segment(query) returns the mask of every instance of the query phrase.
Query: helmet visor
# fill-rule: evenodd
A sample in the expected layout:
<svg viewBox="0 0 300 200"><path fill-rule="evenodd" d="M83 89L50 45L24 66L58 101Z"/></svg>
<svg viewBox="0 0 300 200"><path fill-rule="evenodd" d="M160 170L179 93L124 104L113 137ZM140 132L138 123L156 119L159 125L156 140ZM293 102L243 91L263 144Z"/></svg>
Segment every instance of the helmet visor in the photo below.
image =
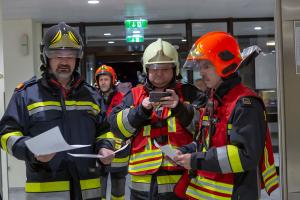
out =
<svg viewBox="0 0 300 200"><path fill-rule="evenodd" d="M49 49L45 51L46 56L49 58L81 58L82 56L82 50L76 49Z"/></svg>
<svg viewBox="0 0 300 200"><path fill-rule="evenodd" d="M155 64L148 64L147 63L146 68L151 69L168 69L175 68L175 65L172 63L157 63Z"/></svg>

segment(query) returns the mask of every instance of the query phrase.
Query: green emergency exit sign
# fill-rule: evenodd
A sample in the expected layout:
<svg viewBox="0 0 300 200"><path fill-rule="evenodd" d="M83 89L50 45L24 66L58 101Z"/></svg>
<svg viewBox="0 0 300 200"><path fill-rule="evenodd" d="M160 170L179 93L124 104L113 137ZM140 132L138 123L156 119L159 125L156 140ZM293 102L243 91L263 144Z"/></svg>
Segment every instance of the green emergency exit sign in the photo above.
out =
<svg viewBox="0 0 300 200"><path fill-rule="evenodd" d="M130 43L137 42L144 42L144 37L140 35L130 35L126 37L126 41Z"/></svg>
<svg viewBox="0 0 300 200"><path fill-rule="evenodd" d="M148 24L148 21L145 19L128 19L126 20L125 21L125 26L127 29L136 28L147 28Z"/></svg>

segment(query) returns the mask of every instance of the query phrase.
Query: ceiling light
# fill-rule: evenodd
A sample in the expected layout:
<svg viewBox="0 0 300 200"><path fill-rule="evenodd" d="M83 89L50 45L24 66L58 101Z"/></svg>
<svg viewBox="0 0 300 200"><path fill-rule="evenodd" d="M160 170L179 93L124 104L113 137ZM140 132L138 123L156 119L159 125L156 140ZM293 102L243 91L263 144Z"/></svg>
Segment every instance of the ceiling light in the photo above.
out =
<svg viewBox="0 0 300 200"><path fill-rule="evenodd" d="M89 0L88 3L89 4L98 4L100 2L97 0Z"/></svg>
<svg viewBox="0 0 300 200"><path fill-rule="evenodd" d="M265 44L268 46L275 46L275 41L269 41Z"/></svg>
<svg viewBox="0 0 300 200"><path fill-rule="evenodd" d="M104 33L104 36L111 36L111 33Z"/></svg>
<svg viewBox="0 0 300 200"><path fill-rule="evenodd" d="M116 42L112 41L108 41L109 44L114 44Z"/></svg>
<svg viewBox="0 0 300 200"><path fill-rule="evenodd" d="M180 40L183 42L184 42L188 41L185 39Z"/></svg>
<svg viewBox="0 0 300 200"><path fill-rule="evenodd" d="M261 30L263 28L259 26L257 26L253 28L255 29L253 30Z"/></svg>

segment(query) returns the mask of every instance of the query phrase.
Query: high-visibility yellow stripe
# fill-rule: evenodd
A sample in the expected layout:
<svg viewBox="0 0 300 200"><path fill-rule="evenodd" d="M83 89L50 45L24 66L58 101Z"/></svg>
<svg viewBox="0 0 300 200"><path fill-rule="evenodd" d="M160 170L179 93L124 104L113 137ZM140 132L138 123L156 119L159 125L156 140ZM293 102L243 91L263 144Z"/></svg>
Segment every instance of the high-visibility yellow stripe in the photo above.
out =
<svg viewBox="0 0 300 200"><path fill-rule="evenodd" d="M60 102L52 101L47 101L43 102L39 102L28 105L27 108L28 111L32 110L38 107L53 106L61 106L61 103Z"/></svg>
<svg viewBox="0 0 300 200"><path fill-rule="evenodd" d="M162 155L161 150L159 149L155 149L157 150L153 150L148 152L144 152L133 154L130 156L130 162L135 162L148 159L150 158L154 158L161 157Z"/></svg>
<svg viewBox="0 0 300 200"><path fill-rule="evenodd" d="M141 163L141 165L135 165L133 166L129 164L129 167L128 172L136 172L145 171L149 170L156 169L160 166L161 162L161 160L157 160L157 161L148 162L144 163Z"/></svg>
<svg viewBox="0 0 300 200"><path fill-rule="evenodd" d="M95 110L99 112L100 112L100 107L92 102L88 101L65 101L65 105L68 106L90 106ZM39 102L28 105L27 108L29 111L34 109L38 107L53 106L61 106L61 104L60 102L52 101L47 101L43 102Z"/></svg>
<svg viewBox="0 0 300 200"><path fill-rule="evenodd" d="M68 106L76 105L77 106L90 106L99 112L100 112L100 107L96 104L92 103L94 102L86 101L65 101L65 104Z"/></svg>
<svg viewBox="0 0 300 200"><path fill-rule="evenodd" d="M144 136L150 136L151 126L152 125L146 125L148 126L144 126L143 135Z"/></svg>
<svg viewBox="0 0 300 200"><path fill-rule="evenodd" d="M223 187L225 192L225 189L228 190L232 189L233 187L233 185L231 184L219 182L204 178L204 177L197 176L195 184L198 185L197 181L198 182L201 182L206 183L211 185L215 185L221 187ZM196 179L191 179L194 180Z"/></svg>
<svg viewBox="0 0 300 200"><path fill-rule="evenodd" d="M7 141L9 137L14 136L22 136L24 135L20 132L19 131L15 132L10 132L5 134L1 137L1 141L2 149L5 151L7 151Z"/></svg>
<svg viewBox="0 0 300 200"><path fill-rule="evenodd" d="M266 169L263 173L262 171L263 178L266 180L267 179L275 173L277 173L276 170L275 166L273 165L267 168Z"/></svg>
<svg viewBox="0 0 300 200"><path fill-rule="evenodd" d="M175 117L172 117L167 120L168 128L168 132L176 132L176 122Z"/></svg>
<svg viewBox="0 0 300 200"><path fill-rule="evenodd" d="M151 181L152 175L147 175L139 176L131 175L130 178L131 176L131 180L132 182L145 183L151 183Z"/></svg>
<svg viewBox="0 0 300 200"><path fill-rule="evenodd" d="M80 180L81 189L83 190L97 188L101 187L100 179L98 178L94 179L90 179L84 180Z"/></svg>
<svg viewBox="0 0 300 200"><path fill-rule="evenodd" d="M125 199L124 196L117 197L111 194L111 200L124 200Z"/></svg>
<svg viewBox="0 0 300 200"><path fill-rule="evenodd" d="M236 146L232 145L227 145L227 150L228 156L232 170L235 173L239 172L243 172L245 170L243 170L239 155L238 148Z"/></svg>
<svg viewBox="0 0 300 200"><path fill-rule="evenodd" d="M189 186L186 193L187 195L192 197L196 199L206 199L206 198L218 200L229 200L232 198L230 197L224 197L216 195L202 191L198 190L195 188L191 186Z"/></svg>
<svg viewBox="0 0 300 200"><path fill-rule="evenodd" d="M160 184L173 184L178 182L181 177L181 175L168 175L164 176L157 176L157 183Z"/></svg>
<svg viewBox="0 0 300 200"><path fill-rule="evenodd" d="M114 139L115 137L113 133L111 132L107 132L97 137L97 141L99 139Z"/></svg>
<svg viewBox="0 0 300 200"><path fill-rule="evenodd" d="M227 127L228 130L231 130L232 128L232 124L228 124Z"/></svg>
<svg viewBox="0 0 300 200"><path fill-rule="evenodd" d="M68 31L69 38L75 43L78 45L79 45L79 42L75 36L71 31Z"/></svg>
<svg viewBox="0 0 300 200"><path fill-rule="evenodd" d="M112 162L117 163L121 163L130 161L129 160L129 156L122 158L114 158Z"/></svg>
<svg viewBox="0 0 300 200"><path fill-rule="evenodd" d="M60 30L59 32L57 32L53 39L52 39L50 43L53 44L57 42L61 39L62 34Z"/></svg>
<svg viewBox="0 0 300 200"><path fill-rule="evenodd" d="M56 181L52 182L41 182L37 183L31 182L27 182L25 187L25 191L28 192L45 192L62 191L66 191L70 189L70 185L69 181ZM101 180L97 178L95 179L80 180L81 189L83 190L90 189L98 188L101 186L100 181Z"/></svg>
<svg viewBox="0 0 300 200"><path fill-rule="evenodd" d="M124 136L128 138L132 136L133 135L132 133L128 132L124 126L122 118L123 113L122 112L121 110L117 115L117 124L121 132Z"/></svg>
<svg viewBox="0 0 300 200"><path fill-rule="evenodd" d="M208 121L208 116L203 116L202 120L204 121Z"/></svg>

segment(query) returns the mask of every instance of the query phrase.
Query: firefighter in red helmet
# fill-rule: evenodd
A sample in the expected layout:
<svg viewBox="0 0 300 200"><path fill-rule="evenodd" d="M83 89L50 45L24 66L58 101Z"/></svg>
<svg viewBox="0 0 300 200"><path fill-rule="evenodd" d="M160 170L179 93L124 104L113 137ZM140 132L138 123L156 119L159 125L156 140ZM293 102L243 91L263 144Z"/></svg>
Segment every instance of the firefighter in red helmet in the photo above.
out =
<svg viewBox="0 0 300 200"><path fill-rule="evenodd" d="M201 113L200 118L199 131L196 138L196 142L181 147L176 151L177 155L174 159L177 164L183 166L189 171L176 186L175 193L183 198L190 199L237 199L248 200L259 199L261 183L269 194L278 187L278 179L275 167L273 154L269 131L267 125L265 109L264 105L261 99L257 97L255 93L241 83L241 79L236 71L243 62L238 43L235 38L225 32L211 32L204 35L197 40L190 51L184 67L198 67L202 77L210 91L210 96L205 108Z"/></svg>
<svg viewBox="0 0 300 200"><path fill-rule="evenodd" d="M126 149L116 154L110 166L106 166L104 172L100 175L101 181L101 196L104 200L106 197L108 176L110 173L111 183L111 199L114 200L116 199L121 200L126 198L124 196L125 192L126 176L128 172L129 149L129 145ZM102 65L96 70L95 74L96 84L99 90L100 94L102 98L102 103L101 103L106 110L106 118L110 115L112 108L118 105L122 101L123 95L122 93L116 90L117 76L114 69L110 66L106 65ZM115 149L119 149L127 143L123 139L118 138L111 132L106 135L107 139L113 139L115 144Z"/></svg>

